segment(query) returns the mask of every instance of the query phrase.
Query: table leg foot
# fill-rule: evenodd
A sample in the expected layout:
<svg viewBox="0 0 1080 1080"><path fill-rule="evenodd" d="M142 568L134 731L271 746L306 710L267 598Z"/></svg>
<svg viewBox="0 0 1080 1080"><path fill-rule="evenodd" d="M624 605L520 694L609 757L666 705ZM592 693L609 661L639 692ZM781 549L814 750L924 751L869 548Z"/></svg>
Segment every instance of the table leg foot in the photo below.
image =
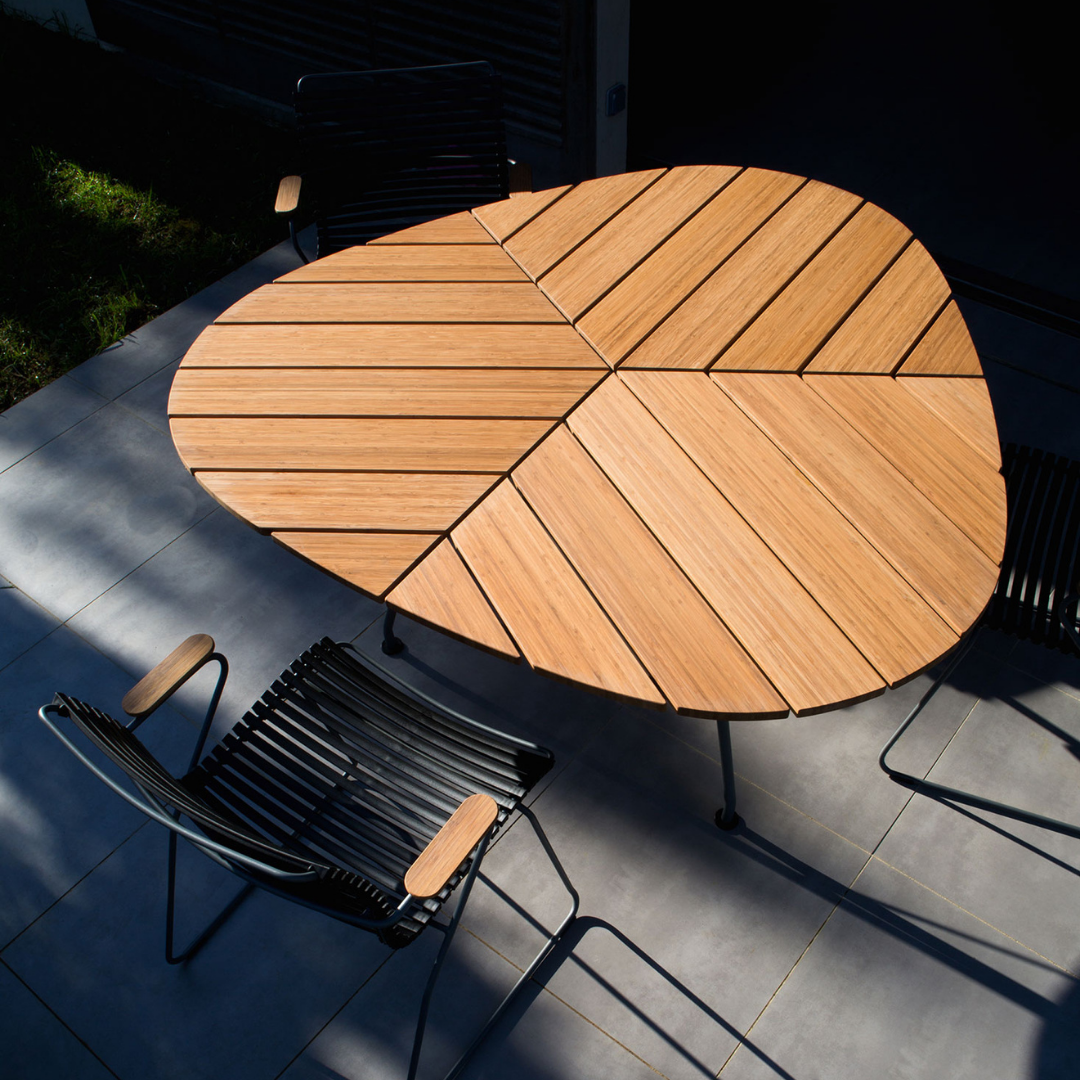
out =
<svg viewBox="0 0 1080 1080"><path fill-rule="evenodd" d="M733 812L728 816L726 807L722 807L716 811L714 818L715 825L720 829L726 831L733 830L743 822L739 815Z"/></svg>
<svg viewBox="0 0 1080 1080"><path fill-rule="evenodd" d="M383 641L381 647L384 654L392 656L400 654L405 648L404 642L393 634L393 628L396 615L396 611L388 609L384 620L383 631Z"/></svg>

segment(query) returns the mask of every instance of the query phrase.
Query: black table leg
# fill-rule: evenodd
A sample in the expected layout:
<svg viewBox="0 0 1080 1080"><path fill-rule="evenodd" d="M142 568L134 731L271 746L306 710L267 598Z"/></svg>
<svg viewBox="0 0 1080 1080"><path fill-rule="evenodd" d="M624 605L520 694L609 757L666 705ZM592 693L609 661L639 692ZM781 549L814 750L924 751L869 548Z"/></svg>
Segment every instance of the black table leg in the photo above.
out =
<svg viewBox="0 0 1080 1080"><path fill-rule="evenodd" d="M735 828L741 820L735 811L736 799L735 784L729 720L718 720L717 724L721 756L721 761L724 791L724 803L716 812L715 823L720 829L727 830Z"/></svg>

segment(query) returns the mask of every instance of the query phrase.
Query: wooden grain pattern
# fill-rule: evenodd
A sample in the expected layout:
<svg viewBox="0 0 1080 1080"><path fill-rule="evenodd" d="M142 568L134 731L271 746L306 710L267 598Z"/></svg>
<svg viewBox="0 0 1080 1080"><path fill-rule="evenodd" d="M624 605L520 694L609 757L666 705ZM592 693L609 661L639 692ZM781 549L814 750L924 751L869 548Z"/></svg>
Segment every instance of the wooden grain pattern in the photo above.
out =
<svg viewBox="0 0 1080 1080"><path fill-rule="evenodd" d="M623 372L621 377L688 454L888 682L891 686L935 662L956 644L957 636L899 573L880 554L716 384L700 373ZM771 612L775 620L786 620L786 613Z"/></svg>
<svg viewBox="0 0 1080 1080"><path fill-rule="evenodd" d="M464 861L494 826L498 815L498 806L489 795L477 793L466 798L423 850L405 874L404 883L407 892L420 899L434 896L442 890Z"/></svg>
<svg viewBox="0 0 1080 1080"><path fill-rule="evenodd" d="M660 176L664 170L657 169L591 180L578 184L513 235L504 247L535 281Z"/></svg>
<svg viewBox="0 0 1080 1080"><path fill-rule="evenodd" d="M901 251L912 235L899 221L869 202L862 207L716 361L711 370L782 372L798 372Z"/></svg>
<svg viewBox="0 0 1080 1080"><path fill-rule="evenodd" d="M306 370L244 368L240 369L181 369L175 377L169 401L170 416L284 416L505 417L560 418L594 386L602 374L596 371L447 369L328 369Z"/></svg>
<svg viewBox="0 0 1080 1080"><path fill-rule="evenodd" d="M996 563L1001 561L1005 535L1005 489L1003 476L950 427L888 376L806 375L805 381L858 431Z"/></svg>
<svg viewBox="0 0 1080 1080"><path fill-rule="evenodd" d="M992 402L984 379L959 376L924 377L920 376L903 376L896 379L898 385L915 396L923 405L935 413L989 462L994 469L1001 469L1001 454Z"/></svg>
<svg viewBox="0 0 1080 1080"><path fill-rule="evenodd" d="M573 321L629 272L734 177L735 170L720 166L674 167L539 279L542 290Z"/></svg>
<svg viewBox="0 0 1080 1080"><path fill-rule="evenodd" d="M749 373L715 373L711 376L822 492L896 568L959 635L966 632L983 611L996 583L998 566L798 376Z"/></svg>
<svg viewBox="0 0 1080 1080"><path fill-rule="evenodd" d="M493 238L467 210L462 212L413 226L370 240L367 246L381 246L405 243L450 244L491 244L495 242Z"/></svg>
<svg viewBox="0 0 1080 1080"><path fill-rule="evenodd" d="M418 532L446 530L493 486L497 477L489 473L291 472L209 472L198 470L195 477L238 515L258 529L380 530Z"/></svg>
<svg viewBox="0 0 1080 1080"><path fill-rule="evenodd" d="M981 377L983 373L977 353L956 302L951 300L899 369L898 374L907 375L933 375Z"/></svg>
<svg viewBox="0 0 1080 1080"><path fill-rule="evenodd" d="M610 363L617 364L797 190L804 178L757 169L746 169L579 320L576 327Z"/></svg>
<svg viewBox="0 0 1080 1080"><path fill-rule="evenodd" d="M617 379L610 379L571 416L570 429L731 632L797 714L803 715L884 692L885 682L775 554L629 390ZM799 633L787 633L784 626L797 626Z"/></svg>
<svg viewBox="0 0 1080 1080"><path fill-rule="evenodd" d="M122 700L123 711L133 717L145 717L161 705L197 670L209 659L215 648L214 639L207 634L196 634L189 637L171 652L129 690Z"/></svg>
<svg viewBox="0 0 1080 1080"><path fill-rule="evenodd" d="M400 323L404 322L523 323L563 322L562 314L529 282L513 283L410 282L404 283L316 283L301 285L271 284L256 290L221 314L216 323Z"/></svg>
<svg viewBox="0 0 1080 1080"><path fill-rule="evenodd" d="M891 374L942 309L950 295L948 283L921 243L913 241L824 345L804 370L809 373L844 373Z"/></svg>
<svg viewBox="0 0 1080 1080"><path fill-rule="evenodd" d="M438 539L437 534L422 534L375 532L330 532L281 530L269 534L277 541L323 570L380 601L401 576L420 560Z"/></svg>
<svg viewBox="0 0 1080 1080"><path fill-rule="evenodd" d="M585 451L564 427L560 427L511 474L514 482L676 711L695 715L737 713L744 718L786 716L787 704L675 563Z"/></svg>
<svg viewBox="0 0 1080 1080"><path fill-rule="evenodd" d="M839 189L811 180L787 202L629 355L621 366L633 368L660 368L705 369L795 275L861 205L861 199Z"/></svg>
<svg viewBox="0 0 1080 1080"><path fill-rule="evenodd" d="M513 661L520 661L520 654L450 541L446 539L440 542L387 596L387 604L444 632L492 653Z"/></svg>
<svg viewBox="0 0 1080 1080"><path fill-rule="evenodd" d="M276 279L276 283L346 282L465 281L510 282L529 280L524 273L498 245L460 244L399 244L391 245L353 247L316 260Z"/></svg>
<svg viewBox="0 0 1080 1080"><path fill-rule="evenodd" d="M497 325L441 324L290 325L256 324L207 327L191 347L182 363L182 370L194 367L366 367L587 368L608 370L607 365L566 322L558 324Z"/></svg>
<svg viewBox="0 0 1080 1080"><path fill-rule="evenodd" d="M559 187L521 195L473 209L472 213L495 239L501 243L505 241L542 211L571 189L569 184Z"/></svg>
<svg viewBox="0 0 1080 1080"><path fill-rule="evenodd" d="M311 419L178 417L170 421L173 441L188 469L324 470L335 471L349 470L439 472L504 472L546 434L553 422L529 420L373 419Z"/></svg>
<svg viewBox="0 0 1080 1080"><path fill-rule="evenodd" d="M627 645L538 520L509 481L504 481L450 535L485 595L529 663L537 671L612 696L660 707L664 700Z"/></svg>

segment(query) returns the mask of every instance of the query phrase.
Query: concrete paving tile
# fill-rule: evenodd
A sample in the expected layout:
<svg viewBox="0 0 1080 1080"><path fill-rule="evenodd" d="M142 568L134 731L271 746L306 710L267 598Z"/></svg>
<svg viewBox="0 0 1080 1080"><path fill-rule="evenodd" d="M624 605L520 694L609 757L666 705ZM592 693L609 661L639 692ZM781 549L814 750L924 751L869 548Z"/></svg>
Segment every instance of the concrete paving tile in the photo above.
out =
<svg viewBox="0 0 1080 1080"><path fill-rule="evenodd" d="M1000 441L1004 446L1010 442L1035 447L1074 459L1080 458L1080 426L1076 421L1080 399L1077 393L1000 363L985 361L984 370L994 408Z"/></svg>
<svg viewBox="0 0 1080 1080"><path fill-rule="evenodd" d="M913 880L874 860L816 939L721 1074L724 1080L775 1078L862 1080L868 1076L909 1080L979 1080L991 1076L1067 1080L1080 1066L1079 994L1077 980Z"/></svg>
<svg viewBox="0 0 1080 1080"><path fill-rule="evenodd" d="M1065 653L1026 641L1016 641L1014 650L1010 655L1009 664L1039 680L1055 686L1064 693L1070 694L1075 697L1080 696L1080 657Z"/></svg>
<svg viewBox="0 0 1080 1080"><path fill-rule="evenodd" d="M0 1000L4 1003L0 1013L0 1043L3 1047L3 1060L6 1075L21 1080L54 1080L60 1076L90 1080L109 1080L114 1077L72 1034L4 965L0 962Z"/></svg>
<svg viewBox="0 0 1080 1080"><path fill-rule="evenodd" d="M1 571L32 598L63 620L97 597L214 508L214 502L183 469L167 437L119 407L109 404L0 475L0 502L6 509L0 520Z"/></svg>
<svg viewBox="0 0 1080 1080"><path fill-rule="evenodd" d="M107 400L64 375L0 414L0 471L6 469L105 405Z"/></svg>
<svg viewBox="0 0 1080 1080"><path fill-rule="evenodd" d="M60 627L0 671L0 948L10 942L146 820L142 814L127 805L71 755L37 717L36 712L60 689L121 717L119 702L131 685L129 676L66 627ZM168 768L185 768L196 733L191 726L166 707L141 729L144 741Z"/></svg>
<svg viewBox="0 0 1080 1080"><path fill-rule="evenodd" d="M763 1008L865 862L868 854L752 785L743 788L743 805L749 825L724 834L711 822L721 776L717 763L640 719L614 724L552 783L535 804L537 816L581 897L583 921L540 972L549 991L668 1077L715 1075L742 1032ZM522 966L539 945L537 926L553 927L568 905L560 884L527 823L518 820L485 860L481 882L464 917L464 926L515 963ZM525 917L508 920L506 909L520 911Z"/></svg>
<svg viewBox="0 0 1080 1080"><path fill-rule="evenodd" d="M22 653L49 634L59 625L59 621L0 575L0 625L4 630L4 636L0 643L0 670Z"/></svg>
<svg viewBox="0 0 1080 1080"><path fill-rule="evenodd" d="M192 960L179 968L165 964L162 945L165 890L164 830L150 822L5 951L3 960L122 1080L219 1080L223 1077L269 1080L279 1075L391 952L372 935L263 892L255 892ZM207 919L238 884L237 878L186 847L178 902L186 923L194 924L195 911Z"/></svg>
<svg viewBox="0 0 1080 1080"><path fill-rule="evenodd" d="M879 857L1062 967L1076 964L1076 893L1080 883L1080 845L1075 839L986 812L952 807L917 793L879 849ZM1080 825L1080 701L1005 666L987 686L986 694L929 774L930 780Z"/></svg>
<svg viewBox="0 0 1080 1080"><path fill-rule="evenodd" d="M174 377L181 361L177 360L168 364L117 398L117 403L130 410L146 422L171 438L167 412L168 399Z"/></svg>
<svg viewBox="0 0 1080 1080"><path fill-rule="evenodd" d="M230 675L219 711L218 734L237 720L296 656L322 635L349 640L367 627L381 609L371 601L324 574L219 508L154 556L72 619L71 626L106 652L138 679L190 634L208 632L230 662ZM218 666L209 665L173 698L177 709L201 721Z"/></svg>

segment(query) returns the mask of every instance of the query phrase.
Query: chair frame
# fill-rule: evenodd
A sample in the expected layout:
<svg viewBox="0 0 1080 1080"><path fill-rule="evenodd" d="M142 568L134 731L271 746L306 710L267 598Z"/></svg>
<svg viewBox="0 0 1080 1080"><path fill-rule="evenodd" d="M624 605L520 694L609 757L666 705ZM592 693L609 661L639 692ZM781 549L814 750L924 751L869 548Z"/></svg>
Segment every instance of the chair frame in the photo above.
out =
<svg viewBox="0 0 1080 1080"><path fill-rule="evenodd" d="M92 760L56 722L66 711L60 696L37 711L40 719L77 759L122 799L168 830L168 866L165 929L166 961L177 965L193 958L256 886L363 929L377 933L398 923L421 898L408 891L391 914L381 919L364 918L274 888L274 882L284 885L314 880L317 870L286 871L181 824L179 809L170 809L132 774L127 775L141 795L135 795ZM189 773L201 761L228 674L228 661L215 650L209 635L194 635L167 657L127 694L123 707L133 719L123 727L131 733L205 664L219 663L219 674L189 763ZM174 949L177 837L182 837L204 854L246 882L206 927L178 952ZM454 864L446 874L447 881L466 859L471 859L467 872L456 887L458 901L446 925L432 917L426 924L444 935L423 992L407 1077L415 1080L433 992L485 854L499 823L492 817L479 836L469 836L467 849L451 850ZM461 1056L446 1075L446 1080L457 1076L564 935L577 916L580 899L533 812L519 800L513 809L528 821L571 899L570 908L555 930L545 937L543 944ZM415 701L478 730L534 751L540 747L489 728L442 705L421 692L409 687L365 656L362 663ZM464 803L413 864L413 869L420 865L461 812ZM349 642L338 645L361 655ZM470 797L491 801L488 795Z"/></svg>

